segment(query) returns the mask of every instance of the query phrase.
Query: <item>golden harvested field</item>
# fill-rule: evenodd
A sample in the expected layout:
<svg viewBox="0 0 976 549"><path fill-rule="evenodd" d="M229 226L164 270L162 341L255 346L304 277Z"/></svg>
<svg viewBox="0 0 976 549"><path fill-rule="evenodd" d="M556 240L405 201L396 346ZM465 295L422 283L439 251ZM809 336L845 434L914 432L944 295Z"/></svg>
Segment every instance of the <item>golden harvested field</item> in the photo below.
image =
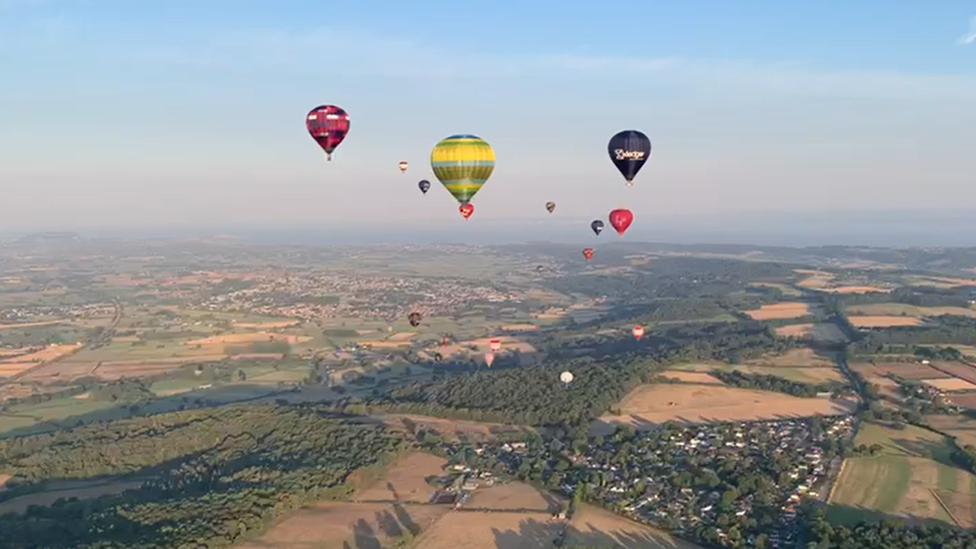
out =
<svg viewBox="0 0 976 549"><path fill-rule="evenodd" d="M757 320L786 319L802 317L813 313L809 304L800 302L782 302L773 304L765 304L756 310L745 311L752 319Z"/></svg>
<svg viewBox="0 0 976 549"><path fill-rule="evenodd" d="M829 288L825 288L821 290L830 293L842 294L865 293L887 293L893 291L893 288L888 288L873 286L838 286L840 287Z"/></svg>
<svg viewBox="0 0 976 549"><path fill-rule="evenodd" d="M723 382L708 373L704 372L676 371L669 371L662 374L661 375L666 378L689 383L723 385Z"/></svg>
<svg viewBox="0 0 976 549"><path fill-rule="evenodd" d="M445 459L429 454L417 452L404 455L394 464L387 468L382 478L371 485L359 491L353 498L359 501L393 501L427 503L435 489L426 483L425 478L429 476L439 476L443 474L443 467L446 463Z"/></svg>
<svg viewBox="0 0 976 549"><path fill-rule="evenodd" d="M808 276L796 284L799 286L811 289L820 289L825 288L834 277L832 273L810 270L798 269L793 271Z"/></svg>
<svg viewBox="0 0 976 549"><path fill-rule="evenodd" d="M923 383L944 391L966 391L976 389L976 385L966 380L955 378L949 378L945 379L919 380Z"/></svg>
<svg viewBox="0 0 976 549"><path fill-rule="evenodd" d="M927 286L945 289L954 288L964 286L976 286L976 280L970 279L948 277L930 276L916 276L907 281L908 285L919 286Z"/></svg>
<svg viewBox="0 0 976 549"><path fill-rule="evenodd" d="M809 323L801 324L782 326L775 328L775 335L783 337L796 337L800 338L809 336L812 332L813 324Z"/></svg>
<svg viewBox="0 0 976 549"><path fill-rule="evenodd" d="M803 295L803 292L789 285L781 283L761 282L753 282L748 284L748 286L757 287L765 287L778 289L786 296L791 297L795 297Z"/></svg>
<svg viewBox="0 0 976 549"><path fill-rule="evenodd" d="M501 330L506 331L535 331L539 329L539 327L535 325L531 324L512 324L501 326Z"/></svg>
<svg viewBox="0 0 976 549"><path fill-rule="evenodd" d="M916 326L922 323L919 318L898 316L848 316L848 320L856 327L861 328L878 328L904 326Z"/></svg>
<svg viewBox="0 0 976 549"><path fill-rule="evenodd" d="M715 370L728 371L734 371L754 375L771 375L803 383L817 383L825 381L832 381L845 382L846 379L837 368L832 366L826 367L774 366L743 364L731 365L723 363L698 363L696 364L680 364L672 367L676 370L687 373L699 373L698 376ZM664 377L670 377L671 372L665 372Z"/></svg>
<svg viewBox="0 0 976 549"><path fill-rule="evenodd" d="M59 483L65 487L61 489L54 489L44 492L17 497L0 503L0 515L11 512L22 513L31 505L49 506L60 498L76 497L80 499L95 498L104 495L112 495L119 494L127 490L138 488L142 483L138 481L116 482L91 482L87 481L75 482L65 482Z"/></svg>
<svg viewBox="0 0 976 549"><path fill-rule="evenodd" d="M664 532L626 518L606 510L587 504L581 504L570 521L564 547L598 547L602 549L701 549L700 547L672 536Z"/></svg>
<svg viewBox="0 0 976 549"><path fill-rule="evenodd" d="M546 513L474 512L462 512L450 512L442 518L416 541L415 547L429 549L552 549L559 529L559 523L551 521L551 515Z"/></svg>
<svg viewBox="0 0 976 549"><path fill-rule="evenodd" d="M853 370L866 377L886 377L889 373L902 378L915 380L924 379L932 379L949 378L951 376L934 368L929 365L906 363L885 363L879 364L860 363L849 365Z"/></svg>
<svg viewBox="0 0 976 549"><path fill-rule="evenodd" d="M258 539L234 546L238 549L365 549L393 547L404 534L415 535L430 528L438 519L450 510L450 506L420 505L401 506L397 504L329 502L314 505L289 514Z"/></svg>
<svg viewBox="0 0 976 549"><path fill-rule="evenodd" d="M399 341L403 341L410 340L418 334L414 332L400 332L390 336L390 340Z"/></svg>
<svg viewBox="0 0 976 549"><path fill-rule="evenodd" d="M906 316L919 318L929 316L954 315L976 317L976 310L962 307L920 307L912 305L897 303L881 303L879 304L873 304L853 306L849 307L847 311L849 315L886 316Z"/></svg>
<svg viewBox="0 0 976 549"><path fill-rule="evenodd" d="M959 444L976 446L976 418L963 415L947 415L938 414L925 416L925 421L934 428L951 436L957 437ZM955 401L955 397L950 397L950 401Z"/></svg>
<svg viewBox="0 0 976 549"><path fill-rule="evenodd" d="M562 498L557 496L541 492L533 486L519 482L511 482L506 484L479 488L475 490L470 498L463 506L467 509L483 509L517 511L532 511L546 513L557 512Z"/></svg>
<svg viewBox="0 0 976 549"><path fill-rule="evenodd" d="M641 385L631 392L615 408L620 409L621 415L606 415L591 423L591 433L601 435L613 432L617 424L629 424L638 429L645 428L667 421L698 423L767 419L821 415L851 414L856 407L856 402L823 398L803 398L777 393L718 386L672 385Z"/></svg>
<svg viewBox="0 0 976 549"><path fill-rule="evenodd" d="M52 344L29 353L18 356L0 360L0 364L27 363L31 363L34 365L54 360L81 348L81 343L77 344Z"/></svg>
<svg viewBox="0 0 976 549"><path fill-rule="evenodd" d="M976 409L976 393L968 393L964 394L954 395L949 398L953 403L959 406L972 409Z"/></svg>

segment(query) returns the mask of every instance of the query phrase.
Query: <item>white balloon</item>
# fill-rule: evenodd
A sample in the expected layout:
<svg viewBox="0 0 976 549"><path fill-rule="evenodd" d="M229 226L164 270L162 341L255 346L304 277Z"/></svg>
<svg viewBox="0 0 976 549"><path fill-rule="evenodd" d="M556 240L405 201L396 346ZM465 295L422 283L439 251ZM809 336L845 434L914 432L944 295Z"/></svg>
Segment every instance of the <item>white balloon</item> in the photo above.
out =
<svg viewBox="0 0 976 549"><path fill-rule="evenodd" d="M573 381L574 377L572 373L567 371L565 371L560 374L560 380L565 383L569 383Z"/></svg>

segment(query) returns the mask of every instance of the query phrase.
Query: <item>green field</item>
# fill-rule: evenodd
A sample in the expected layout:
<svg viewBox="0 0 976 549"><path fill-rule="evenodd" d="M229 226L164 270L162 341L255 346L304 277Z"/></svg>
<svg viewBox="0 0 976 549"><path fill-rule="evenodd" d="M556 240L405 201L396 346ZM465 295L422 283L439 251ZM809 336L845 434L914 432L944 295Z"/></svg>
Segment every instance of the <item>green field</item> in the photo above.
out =
<svg viewBox="0 0 976 549"><path fill-rule="evenodd" d="M827 514L832 521L848 524L890 516L898 516L914 522L937 521L971 528L976 518L976 476L953 466L949 460L951 449L944 436L921 428L908 425L902 430L871 424L862 424L854 443L868 445L877 444L882 447L880 454L872 457L858 457L847 459L833 489Z"/></svg>

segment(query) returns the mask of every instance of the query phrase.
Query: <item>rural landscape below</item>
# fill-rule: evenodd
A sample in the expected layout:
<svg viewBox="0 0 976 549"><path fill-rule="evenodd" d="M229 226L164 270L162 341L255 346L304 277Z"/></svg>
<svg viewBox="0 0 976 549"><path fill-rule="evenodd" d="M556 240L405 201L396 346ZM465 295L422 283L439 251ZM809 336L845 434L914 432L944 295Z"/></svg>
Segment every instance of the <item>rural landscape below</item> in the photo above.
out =
<svg viewBox="0 0 976 549"><path fill-rule="evenodd" d="M976 538L976 333L976 249L788 248L621 243L606 245L588 262L569 245L331 247L251 244L228 238L129 240L46 233L2 241L0 252L0 548L92 548L235 547L243 549L558 548L827 547L852 539L857 547L916 547L899 541L912 534L962 546Z"/></svg>

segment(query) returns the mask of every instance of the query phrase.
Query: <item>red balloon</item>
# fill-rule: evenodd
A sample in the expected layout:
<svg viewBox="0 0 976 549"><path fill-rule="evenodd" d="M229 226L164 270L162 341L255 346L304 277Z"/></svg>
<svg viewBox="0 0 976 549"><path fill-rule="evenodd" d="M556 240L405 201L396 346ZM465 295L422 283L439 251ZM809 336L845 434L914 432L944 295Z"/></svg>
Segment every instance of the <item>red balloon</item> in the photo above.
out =
<svg viewBox="0 0 976 549"><path fill-rule="evenodd" d="M588 262L591 258L593 254L593 249L591 248L584 248L582 252Z"/></svg>
<svg viewBox="0 0 976 549"><path fill-rule="evenodd" d="M631 224L633 220L633 215L631 211L627 209L615 209L610 212L609 217L609 221L611 225L618 233L622 237L624 233Z"/></svg>
<svg viewBox="0 0 976 549"><path fill-rule="evenodd" d="M635 338L635 339L639 341L644 334L644 330L642 326L637 325L632 329L632 333Z"/></svg>
<svg viewBox="0 0 976 549"><path fill-rule="evenodd" d="M322 105L311 110L306 117L306 126L309 133L312 137L326 153L329 160L333 151L341 144L348 132L350 125L349 116L342 108L332 105Z"/></svg>
<svg viewBox="0 0 976 549"><path fill-rule="evenodd" d="M472 204L468 203L460 206L459 210L462 216L467 219L473 214L474 208Z"/></svg>

